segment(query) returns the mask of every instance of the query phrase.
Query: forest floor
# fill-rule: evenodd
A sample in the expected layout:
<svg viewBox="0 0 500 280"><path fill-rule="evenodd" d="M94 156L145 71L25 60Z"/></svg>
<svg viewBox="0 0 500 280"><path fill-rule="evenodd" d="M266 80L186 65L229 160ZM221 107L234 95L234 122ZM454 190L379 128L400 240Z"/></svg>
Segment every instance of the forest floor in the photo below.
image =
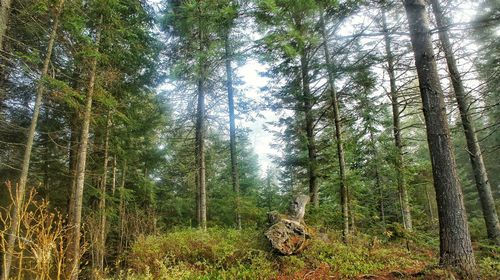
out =
<svg viewBox="0 0 500 280"><path fill-rule="evenodd" d="M260 231L250 230L241 231L215 228L205 232L190 229L178 230L163 235L140 237L120 265L125 268L114 279L131 279L135 280L158 279L333 279L454 279L452 273L437 267L438 253L437 240L424 235L410 238L398 238L390 234L378 236L360 234L352 238L348 244L343 243L338 232L330 231L315 234L307 249L297 256L281 256L274 253ZM500 248L476 245L478 256L478 264L485 279L500 279Z"/></svg>

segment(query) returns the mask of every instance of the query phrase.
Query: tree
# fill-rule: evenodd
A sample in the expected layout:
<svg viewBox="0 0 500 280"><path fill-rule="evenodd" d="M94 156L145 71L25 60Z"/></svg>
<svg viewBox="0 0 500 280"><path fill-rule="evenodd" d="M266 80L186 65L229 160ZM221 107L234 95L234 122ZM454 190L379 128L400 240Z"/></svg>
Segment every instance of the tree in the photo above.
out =
<svg viewBox="0 0 500 280"><path fill-rule="evenodd" d="M3 41L6 33L10 12L11 4L11 0L3 0L1 1L0 14L0 50L3 50Z"/></svg>
<svg viewBox="0 0 500 280"><path fill-rule="evenodd" d="M301 96L298 96L299 103L297 109L304 113L304 129L306 136L306 142L308 159L307 163L309 192L311 199L311 204L318 208L319 204L319 195L317 169L317 151L314 131L315 120L313 111L313 107L315 103L315 97L311 90L311 61L314 53L315 41L314 39L317 35L313 28L315 23L313 17L316 6L315 1L293 1L293 3L286 1L259 1L256 16L258 21L264 28L268 28L269 32L263 39L264 46L270 51L275 53L280 57L282 65L278 66L277 71L281 70L285 73L291 71L288 69L296 69L291 76L298 75L290 80L292 83L300 82L300 90ZM301 80L294 80L298 78L299 76Z"/></svg>
<svg viewBox="0 0 500 280"><path fill-rule="evenodd" d="M440 264L454 268L461 273L463 277L470 279L478 278L470 237L461 189L456 169L456 165L450 139L450 133L446 117L443 93L440 83L429 29L429 22L426 12L426 3L421 0L405 0L404 5L408 19L411 39L416 64L426 126L428 143L432 164L434 183L438 208L440 235Z"/></svg>
<svg viewBox="0 0 500 280"><path fill-rule="evenodd" d="M239 175L237 158L236 147L236 132L235 123L234 100L234 92L232 78L233 74L232 69L232 52L230 42L229 31L225 39L226 71L227 78L228 104L229 115L230 133L230 142L231 164L231 173L233 190L236 195L236 203L235 207L237 228L241 229L240 199L240 190Z"/></svg>
<svg viewBox="0 0 500 280"><path fill-rule="evenodd" d="M99 51L99 46L101 38L101 28L103 17L101 14L96 31L94 46L94 54L90 61L89 77L85 99L85 107L82 122L83 120L80 136L80 141L77 158L76 167L76 182L73 199L74 200L72 214L74 215L70 218L70 222L73 227L73 236L70 242L70 247L68 253L69 257L72 262L71 266L69 268L69 279L78 279L80 256L81 220L83 204L83 194L85 179L86 164L89 135L90 125L92 110L92 103L94 92Z"/></svg>
<svg viewBox="0 0 500 280"><path fill-rule="evenodd" d="M462 78L458 68L450 39L448 33L447 27L449 23L446 16L443 12L440 4L438 0L431 0L434 15L439 32L439 37L445 56L456 100L460 114L464 134L466 139L470 162L472 166L476 186L479 196L487 231L488 237L499 246L500 244L500 225L491 188L480 145L476 134L476 130L470 116L469 109L471 105L463 84Z"/></svg>
<svg viewBox="0 0 500 280"><path fill-rule="evenodd" d="M346 177L346 172L345 155L342 136L342 130L341 126L337 92L335 85L334 71L332 69L333 65L330 56L330 52L328 46L328 41L325 21L323 11L320 11L320 23L323 42L323 48L328 76L328 88L331 93L331 99L333 115L333 120L335 128L335 140L337 151L337 155L339 163L340 191L343 222L343 237L345 242L347 242L349 235L349 199L348 194L349 194Z"/></svg>
<svg viewBox="0 0 500 280"><path fill-rule="evenodd" d="M13 220L11 226L5 257L5 265L3 272L2 279L8 279L9 277L13 251L16 239L16 235L20 222L20 218L19 211L23 206L26 193L26 187L34 139L44 91L44 87L43 82L47 75L56 38L59 25L59 17L64 5L64 0L59 0L53 16L52 30L49 36L46 53L36 91L36 96L33 113L28 131L26 145L25 147L20 176L16 191L16 201L17 201L12 210L12 214ZM2 2L2 14L0 17L2 21L0 24L0 50L2 50L2 40L5 30L3 26L7 21L7 15L5 10L10 8L10 1Z"/></svg>
<svg viewBox="0 0 500 280"><path fill-rule="evenodd" d="M172 52L174 69L171 74L187 83L194 83L196 87L196 99L197 97L195 128L195 152L197 195L197 214L199 225L203 230L207 228L207 205L206 168L205 154L206 150L205 143L207 130L206 121L206 101L210 96L209 91L214 86L210 79L216 70L215 64L220 60L219 53L220 47L221 23L219 22L221 14L225 15L222 25L227 25L227 21L236 15L232 8L225 10L229 2L213 1L188 1L170 1L169 9L165 15L164 28L171 33L176 40L179 47Z"/></svg>
<svg viewBox="0 0 500 280"><path fill-rule="evenodd" d="M396 160L395 158L397 182L401 207L402 211L403 224L405 228L410 231L412 230L412 221L408 193L405 181L404 174L403 144L402 139L402 131L400 121L400 116L402 112L400 108L400 103L396 83L394 59L392 48L391 35L387 25L386 12L387 6L381 7L382 17L382 21L385 46L385 51L387 62L387 70L390 82L390 96L392 108L393 128L394 142L396 150Z"/></svg>

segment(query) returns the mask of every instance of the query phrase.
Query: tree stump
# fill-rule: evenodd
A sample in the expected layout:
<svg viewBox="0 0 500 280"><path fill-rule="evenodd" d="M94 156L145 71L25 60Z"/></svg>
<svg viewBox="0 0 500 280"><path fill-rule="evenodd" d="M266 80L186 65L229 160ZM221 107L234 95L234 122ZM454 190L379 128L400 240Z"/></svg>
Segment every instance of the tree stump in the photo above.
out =
<svg viewBox="0 0 500 280"><path fill-rule="evenodd" d="M303 219L305 212L305 208L309 200L309 196L305 195L300 195L295 198L291 205L289 215L280 214L276 211L270 212L268 214L268 220L271 225L269 229L265 232L265 236L269 239L273 248L283 255L291 255L299 253L305 249L309 242L311 235Z"/></svg>

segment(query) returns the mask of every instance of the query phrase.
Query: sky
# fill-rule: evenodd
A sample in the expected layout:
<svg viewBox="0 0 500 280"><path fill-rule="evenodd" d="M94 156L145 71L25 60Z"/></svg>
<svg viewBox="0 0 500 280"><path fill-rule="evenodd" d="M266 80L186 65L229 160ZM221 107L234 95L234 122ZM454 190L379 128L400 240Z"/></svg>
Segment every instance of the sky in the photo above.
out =
<svg viewBox="0 0 500 280"><path fill-rule="evenodd" d="M246 121L244 120L237 124L238 126L247 127L251 130L251 141L255 152L258 156L261 174L264 175L267 169L271 164L271 160L270 156L279 154L281 152L271 148L273 140L272 134L264 129L263 126L266 122L277 120L277 116L276 113L268 109L259 110L261 117L257 117L254 121ZM262 77L259 73L265 71L266 67L255 60L249 60L241 67L235 69L236 74L240 77L244 83L243 87L241 89L241 93L249 99L258 101L262 101L264 92L260 91L260 88L264 86L269 82L268 78Z"/></svg>

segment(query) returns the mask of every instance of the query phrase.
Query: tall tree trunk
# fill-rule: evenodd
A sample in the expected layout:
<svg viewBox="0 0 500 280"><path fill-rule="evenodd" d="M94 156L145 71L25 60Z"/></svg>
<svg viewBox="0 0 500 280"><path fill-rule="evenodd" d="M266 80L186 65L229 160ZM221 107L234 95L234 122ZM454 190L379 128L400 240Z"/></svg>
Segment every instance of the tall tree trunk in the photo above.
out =
<svg viewBox="0 0 500 280"><path fill-rule="evenodd" d="M500 225L491 188L479 143L476 134L474 125L470 118L469 109L471 104L467 96L452 48L447 29L448 21L442 10L438 0L431 0L431 2L437 25L439 29L439 36L445 56L451 80L459 110L463 128L467 144L467 147L479 196L487 231L488 238L492 240L495 244L500 246Z"/></svg>
<svg viewBox="0 0 500 280"><path fill-rule="evenodd" d="M77 157L76 177L76 181L74 201L74 209L72 215L70 218L70 223L72 226L72 236L69 241L68 250L68 261L69 259L68 271L69 279L73 280L78 279L80 254L81 225L81 221L83 198L83 194L85 178L86 161L89 137L90 124L92 109L92 103L94 91L97 67L97 56L93 56L91 61L90 74L87 89L81 134L80 135L80 144ZM95 52L98 53L101 36L101 30L99 26L98 28L95 41ZM100 19L100 25L102 22L102 15Z"/></svg>
<svg viewBox="0 0 500 280"><path fill-rule="evenodd" d="M69 147L69 169L70 181L68 193L67 198L67 214L70 219L73 215L74 205L74 199L76 187L76 175L77 157L79 148L79 144L78 140L80 137L81 128L78 124L79 120L78 114L74 113L72 117L74 117L70 121L71 131Z"/></svg>
<svg viewBox="0 0 500 280"><path fill-rule="evenodd" d="M116 155L114 155L113 158L112 176L112 195L114 196L116 189L116 180L117 162Z"/></svg>
<svg viewBox="0 0 500 280"><path fill-rule="evenodd" d="M3 42L6 32L9 19L11 4L11 0L1 0L0 15L0 51L4 50L3 49Z"/></svg>
<svg viewBox="0 0 500 280"><path fill-rule="evenodd" d="M225 38L225 56L226 72L227 78L226 83L228 94L228 107L229 113L230 135L230 145L231 167L232 185L236 198L236 203L235 208L237 229L241 229L240 197L240 190L239 175L237 158L236 143L236 136L234 104L234 97L233 82L232 78L233 74L232 65L232 51L230 43L229 31Z"/></svg>
<svg viewBox="0 0 500 280"><path fill-rule="evenodd" d="M107 121L104 138L104 150L103 167L103 171L100 189L100 194L99 209L100 218L99 233L97 264L99 275L98 277L102 277L104 270L104 260L106 240L106 200L107 182L107 178L109 150L109 135L111 124L111 111L108 111L107 117Z"/></svg>
<svg viewBox="0 0 500 280"><path fill-rule="evenodd" d="M478 275L468 227L462 192L456 169L456 165L450 137L450 133L447 120L444 99L436 64L429 27L429 22L426 11L426 5L424 0L403 0L408 19L411 39L415 60L426 125L428 143L432 166L434 183L438 208L440 235L440 264L455 269L466 279L477 279Z"/></svg>
<svg viewBox="0 0 500 280"><path fill-rule="evenodd" d="M310 90L309 61L308 63L306 52L303 51L300 58L301 67L303 107L305 116L305 125L307 141L308 157L308 166L309 188L309 194L311 198L311 202L315 208L319 206L319 193L317 181L317 165L316 161L317 156L314 132L314 120L312 112L313 101L313 97Z"/></svg>
<svg viewBox="0 0 500 280"><path fill-rule="evenodd" d="M323 44L325 59L328 75L328 84L331 94L333 113L333 117L335 129L335 137L337 149L337 153L339 164L340 189L341 203L343 222L343 238L346 243L349 237L349 194L346 177L346 171L345 156L342 137L338 99L337 92L335 86L335 79L329 50L327 44L328 40L323 12L321 10L320 15L320 21Z"/></svg>
<svg viewBox="0 0 500 280"><path fill-rule="evenodd" d="M11 0L1 0L0 13L0 54L4 48L4 39L7 29L10 13L11 4ZM3 64L4 58L0 57L0 107L1 109L5 96L5 91L4 87L5 79L5 68Z"/></svg>
<svg viewBox="0 0 500 280"><path fill-rule="evenodd" d="M9 277L16 237L16 233L18 230L20 223L19 211L23 206L26 191L26 187L31 155L36 129L38 119L42 102L43 92L44 91L43 80L47 74L55 41L57 36L57 31L59 24L59 17L64 4L64 0L59 0L54 16L54 19L47 47L47 50L40 78L36 90L36 96L33 113L28 131L26 143L19 182L17 185L16 196L16 202L13 206L12 213L12 222L6 248L2 279L8 279ZM2 5L0 17L2 21L0 25L0 36L2 39L5 32L8 11L4 11L10 9L10 1L6 1L2 0ZM0 51L1 49L1 40L0 42Z"/></svg>
<svg viewBox="0 0 500 280"><path fill-rule="evenodd" d="M197 91L198 97L197 111L196 126L196 147L195 152L197 171L197 178L199 197L199 219L198 223L200 227L205 231L207 227L207 219L206 196L206 179L205 175L206 170L205 163L205 149L204 145L205 139L205 95L203 82L203 78L200 77L198 80L198 87Z"/></svg>
<svg viewBox="0 0 500 280"><path fill-rule="evenodd" d="M124 241L125 221L125 187L126 179L127 167L127 163L126 158L123 162L121 179L119 191L119 236L118 253L119 255L123 253L125 248L124 244L125 240Z"/></svg>
<svg viewBox="0 0 500 280"><path fill-rule="evenodd" d="M403 148L400 121L400 116L401 112L399 106L398 94L396 84L394 65L394 58L391 47L392 45L391 39L387 24L385 11L386 7L382 7L382 19L386 53L388 68L388 72L390 83L390 95L392 108L393 126L393 130L396 152L396 157L395 161L396 165L396 171L397 183L400 200L401 209L404 228L412 232L412 220L410 208L409 199L404 176L404 171Z"/></svg>

